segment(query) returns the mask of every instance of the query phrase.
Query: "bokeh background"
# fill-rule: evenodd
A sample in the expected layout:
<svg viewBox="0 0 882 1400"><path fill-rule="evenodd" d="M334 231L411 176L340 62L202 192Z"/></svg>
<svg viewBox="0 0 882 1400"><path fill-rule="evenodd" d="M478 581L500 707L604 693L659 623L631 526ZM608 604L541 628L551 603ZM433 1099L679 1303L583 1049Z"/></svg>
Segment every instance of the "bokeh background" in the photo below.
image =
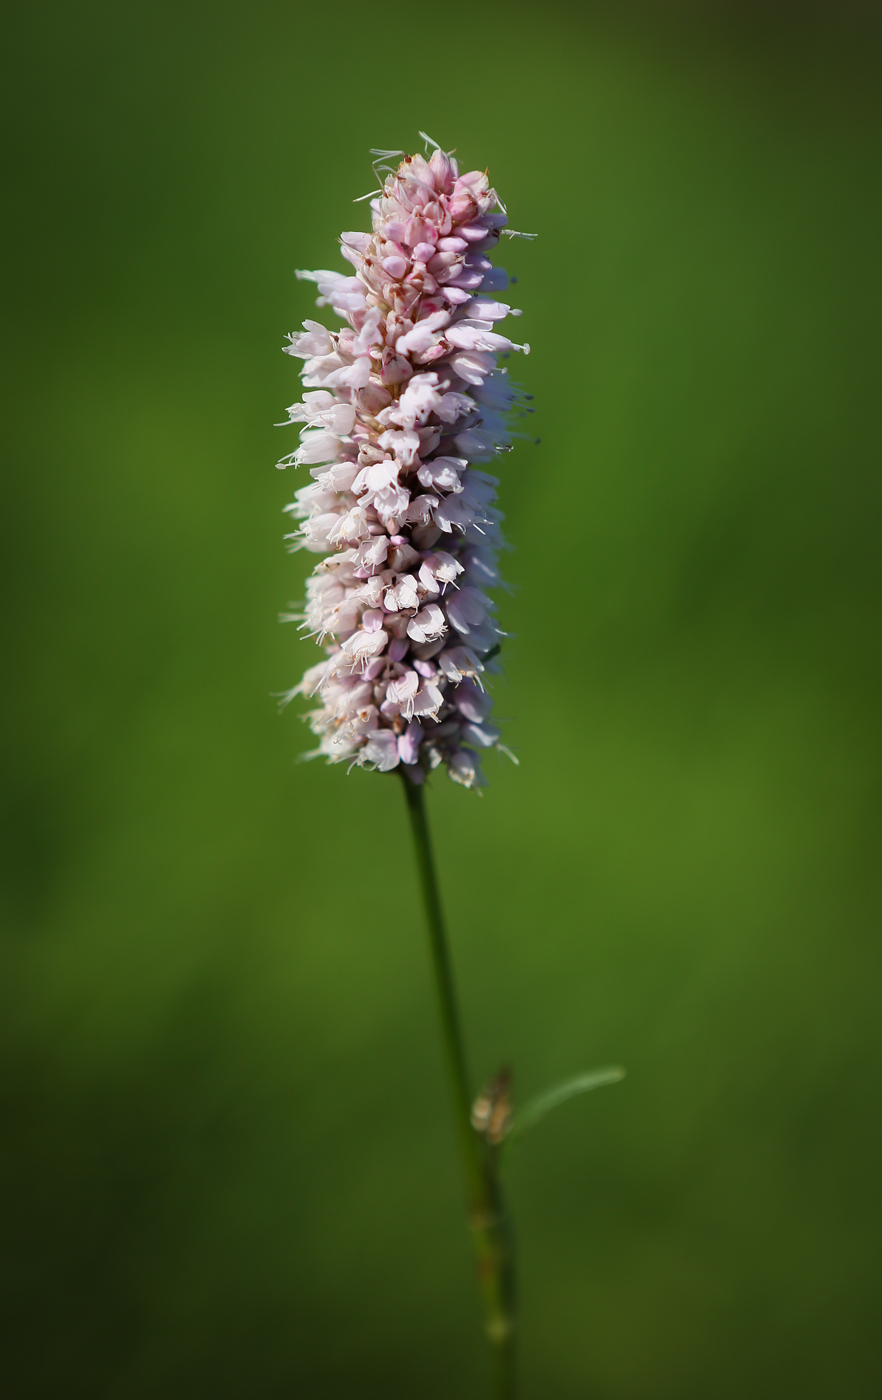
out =
<svg viewBox="0 0 882 1400"><path fill-rule="evenodd" d="M335 265L336 234L365 222L370 146L418 148L418 127L492 175L517 226L540 237L505 249L534 354L517 369L536 396L538 448L523 442L502 468L515 594L503 601L506 671L496 702L522 766L491 762L483 799L436 779L430 799L476 1080L511 1061L522 1097L581 1068L624 1062L628 1080L560 1110L513 1157L508 1180L521 1243L524 1400L859 1400L880 1394L880 832L879 27L871 10L830 7L467 5L409 9L273 0L38 3L8 18L3 95L7 141L6 634L4 954L2 984L5 1393L13 1400L479 1398L486 1376L404 812L393 780L294 762L310 736L272 701L313 660L312 645L276 623L312 561L284 553L282 509L296 483L272 468L291 442L274 424L299 393L295 366L278 348L314 305L292 268Z"/></svg>

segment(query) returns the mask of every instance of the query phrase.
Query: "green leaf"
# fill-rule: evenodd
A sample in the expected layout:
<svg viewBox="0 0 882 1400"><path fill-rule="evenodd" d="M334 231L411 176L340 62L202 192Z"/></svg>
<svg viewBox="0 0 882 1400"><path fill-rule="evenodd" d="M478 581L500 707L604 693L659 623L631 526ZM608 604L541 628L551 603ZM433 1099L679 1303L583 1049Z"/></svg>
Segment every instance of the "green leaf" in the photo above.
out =
<svg viewBox="0 0 882 1400"><path fill-rule="evenodd" d="M625 1070L618 1066L611 1066L581 1074L564 1081L534 1098L516 1115L505 1141L507 1145L515 1138L532 1128L553 1109L571 1098L599 1087L617 1082L625 1076Z"/></svg>

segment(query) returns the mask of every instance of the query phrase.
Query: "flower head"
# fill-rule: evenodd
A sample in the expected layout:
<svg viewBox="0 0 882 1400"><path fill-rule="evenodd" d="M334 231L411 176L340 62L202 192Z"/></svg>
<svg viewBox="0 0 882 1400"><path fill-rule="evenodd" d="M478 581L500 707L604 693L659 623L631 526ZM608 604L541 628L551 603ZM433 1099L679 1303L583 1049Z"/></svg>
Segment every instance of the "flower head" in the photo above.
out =
<svg viewBox="0 0 882 1400"><path fill-rule="evenodd" d="M299 524L288 540L323 557L308 581L305 611L290 615L325 648L326 655L284 699L301 694L317 701L307 717L320 742L316 755L386 771L401 765L414 782L441 763L464 786L482 786L481 751L501 746L484 683L502 638L487 589L498 583L497 552L503 543L495 501L497 479L479 467L510 448L509 414L521 399L496 357L530 347L516 344L498 329L505 317L521 314L496 298L508 285L507 275L488 260L508 220L485 173L460 174L455 159L436 148L430 158L406 156L372 202L373 232L343 232L340 248L354 275L322 270L297 274L318 284L320 306L329 305L346 324L334 332L310 319L290 338L285 352L303 359L304 400L288 409L290 422L301 424L300 446L277 465L306 466L313 481L298 490L288 510Z"/></svg>

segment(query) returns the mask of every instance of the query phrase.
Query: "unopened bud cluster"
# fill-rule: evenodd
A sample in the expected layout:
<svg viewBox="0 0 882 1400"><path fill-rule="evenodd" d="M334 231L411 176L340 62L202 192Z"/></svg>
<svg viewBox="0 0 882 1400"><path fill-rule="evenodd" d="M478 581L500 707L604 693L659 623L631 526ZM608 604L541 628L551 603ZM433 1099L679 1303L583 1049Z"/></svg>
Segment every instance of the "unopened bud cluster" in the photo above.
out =
<svg viewBox="0 0 882 1400"><path fill-rule="evenodd" d="M284 699L303 694L317 701L307 718L321 742L315 754L387 771L400 765L414 782L443 762L452 778L468 786L481 786L480 751L501 746L484 682L501 640L488 590L498 583L497 553L503 542L495 503L497 479L478 467L508 449L513 435L507 419L519 397L496 356L530 347L515 344L494 327L507 316L520 314L494 297L508 285L507 275L488 261L508 220L484 173L459 174L456 161L437 148L429 159L405 157L373 202L373 232L344 232L340 248L355 275L323 271L297 274L316 282L321 297L347 324L336 332L309 320L284 349L303 360L304 400L288 409L290 421L303 425L299 447L278 465L308 465L313 481L298 491L288 510L299 523L291 544L324 555L308 581L305 611L290 616L323 645L326 655Z"/></svg>

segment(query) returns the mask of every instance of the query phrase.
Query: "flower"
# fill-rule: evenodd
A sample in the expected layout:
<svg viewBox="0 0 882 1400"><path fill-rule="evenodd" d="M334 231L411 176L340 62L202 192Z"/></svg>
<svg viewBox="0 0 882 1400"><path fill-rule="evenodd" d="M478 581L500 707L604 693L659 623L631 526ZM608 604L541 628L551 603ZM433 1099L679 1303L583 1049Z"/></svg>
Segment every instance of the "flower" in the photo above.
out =
<svg viewBox="0 0 882 1400"><path fill-rule="evenodd" d="M497 329L505 317L521 315L495 296L508 286L508 276L488 259L508 219L485 173L461 174L453 157L436 147L430 158L406 156L372 201L373 232L343 232L340 249L355 275L323 270L296 274L317 284L320 306L329 305L346 324L336 332L308 319L283 349L303 361L304 400L288 409L289 421L301 425L300 446L277 465L307 466L313 482L300 488L286 510L300 523L288 539L292 546L325 555L308 581L304 611L290 615L327 653L282 700L308 695L318 702L306 717L321 743L313 755L387 771L400 766L415 783L443 763L452 779L469 787L484 785L479 752L503 744L488 718L491 703L483 685L503 638L487 588L498 583L497 552L503 544L496 501L497 478L480 468L511 445L510 413L524 400L496 359L513 351L530 352Z"/></svg>

